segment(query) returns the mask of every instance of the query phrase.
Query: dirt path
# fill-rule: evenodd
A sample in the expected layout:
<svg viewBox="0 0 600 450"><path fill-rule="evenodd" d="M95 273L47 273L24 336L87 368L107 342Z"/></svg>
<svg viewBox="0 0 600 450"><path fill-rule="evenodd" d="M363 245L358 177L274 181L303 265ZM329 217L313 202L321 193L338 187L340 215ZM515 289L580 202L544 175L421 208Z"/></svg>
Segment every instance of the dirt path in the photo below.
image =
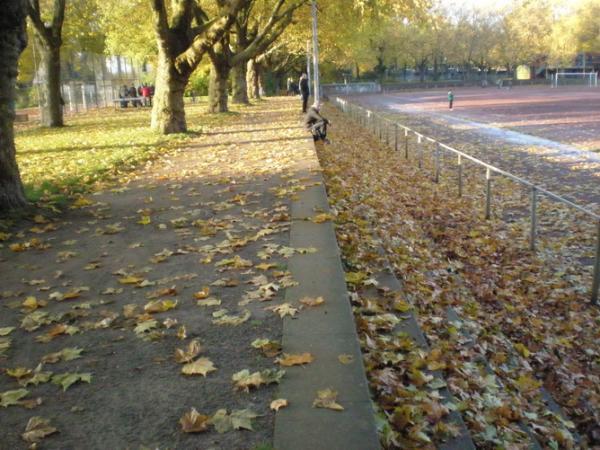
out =
<svg viewBox="0 0 600 450"><path fill-rule="evenodd" d="M21 389L29 391L20 404L0 409L0 449L27 448L20 436L32 415L46 417L59 432L44 439L43 448L168 448L237 449L271 448L274 412L268 409L274 394L273 385L248 392L234 389L232 375L242 370L279 369L250 344L261 337L279 342L282 328L279 316L264 308L282 301L285 288L295 284L286 271L286 259L289 255L289 196L302 187L292 171L296 160L303 157L294 144L305 138L295 106L283 99L266 101L247 113L232 115L228 125L197 138L189 147L159 161L112 188L75 202L76 208L57 218L37 217L37 223L23 223L0 248L0 310L0 367L0 393ZM218 409L250 410L258 416L251 421L254 430L184 434L177 421L192 407L211 417ZM196 338L203 348L193 360L208 358L217 370L187 377L173 357L176 348L185 349ZM83 350L77 359L39 365L46 355L73 347ZM76 373L84 377L64 390L58 384L62 373ZM152 306L149 301L164 301Z"/></svg>

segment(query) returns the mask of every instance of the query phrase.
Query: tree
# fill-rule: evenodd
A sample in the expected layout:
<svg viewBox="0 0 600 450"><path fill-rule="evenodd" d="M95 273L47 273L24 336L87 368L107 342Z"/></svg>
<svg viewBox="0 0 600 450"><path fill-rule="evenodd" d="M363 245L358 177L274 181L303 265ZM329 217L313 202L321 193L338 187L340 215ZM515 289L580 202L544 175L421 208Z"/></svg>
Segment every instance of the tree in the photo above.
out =
<svg viewBox="0 0 600 450"><path fill-rule="evenodd" d="M41 9L39 0L28 0L28 14L35 31L35 39L39 43L43 73L43 87L41 96L42 110L42 124L51 127L60 127L64 125L63 117L60 74L61 70L60 53L62 42L62 31L65 13L66 0L54 0L51 19L48 23L44 21L44 15Z"/></svg>
<svg viewBox="0 0 600 450"><path fill-rule="evenodd" d="M306 0L289 1L285 0L277 0L273 2L266 0L244 0L244 3L235 21L230 33L224 35L220 42L213 48L208 51L212 63L209 92L209 112L224 112L228 110L227 101L227 85L230 73L233 73L233 103L248 103L246 79L247 64L249 60L262 53L281 35L292 20L294 11L306 2ZM258 2L263 2L259 6L268 11L269 5L272 9L269 14L265 14L261 11L255 11Z"/></svg>
<svg viewBox="0 0 600 450"><path fill-rule="evenodd" d="M154 27L158 48L155 95L151 123L152 129L164 134L183 132L187 130L183 97L189 78L200 62L204 54L223 38L233 23L239 10L243 4L243 0L216 0L217 11L212 20L195 0L172 0L170 17L164 0L151 0L154 20Z"/></svg>
<svg viewBox="0 0 600 450"><path fill-rule="evenodd" d="M25 0L9 0L0 10L0 60L3 64L0 64L0 212L2 212L27 205L16 159L16 154L14 140L14 128L16 89L15 85L16 81L19 56L27 44L26 33L26 25L27 5Z"/></svg>

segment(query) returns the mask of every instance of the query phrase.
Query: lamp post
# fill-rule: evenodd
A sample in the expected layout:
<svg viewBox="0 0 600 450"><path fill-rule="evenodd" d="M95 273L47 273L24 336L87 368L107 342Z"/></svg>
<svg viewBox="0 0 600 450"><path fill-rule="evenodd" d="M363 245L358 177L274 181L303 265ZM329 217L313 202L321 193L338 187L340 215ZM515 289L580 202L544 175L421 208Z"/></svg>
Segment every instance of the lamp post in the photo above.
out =
<svg viewBox="0 0 600 450"><path fill-rule="evenodd" d="M308 79L309 89L310 89L311 82L312 78L311 73L311 51L310 40L307 40L307 52L306 56L307 60L306 62L307 66L306 71Z"/></svg>
<svg viewBox="0 0 600 450"><path fill-rule="evenodd" d="M312 22L313 44L313 50L314 88L313 94L314 96L314 102L317 103L320 101L319 76L319 54L318 41L317 18L317 11L316 0L312 0Z"/></svg>

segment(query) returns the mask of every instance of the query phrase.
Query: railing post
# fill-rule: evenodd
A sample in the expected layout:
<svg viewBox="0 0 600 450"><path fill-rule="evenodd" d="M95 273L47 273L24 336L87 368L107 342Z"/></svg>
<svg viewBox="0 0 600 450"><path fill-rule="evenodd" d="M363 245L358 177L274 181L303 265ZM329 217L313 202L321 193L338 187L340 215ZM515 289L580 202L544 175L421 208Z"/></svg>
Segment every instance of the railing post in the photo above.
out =
<svg viewBox="0 0 600 450"><path fill-rule="evenodd" d="M440 169L440 152L439 143L436 143L435 154L435 183L439 183Z"/></svg>
<svg viewBox="0 0 600 450"><path fill-rule="evenodd" d="M423 146L422 135L418 134L417 142L418 152L418 167L421 168L422 168L423 156Z"/></svg>
<svg viewBox="0 0 600 450"><path fill-rule="evenodd" d="M463 172L462 155L459 154L458 157L458 198L462 197L463 193Z"/></svg>
<svg viewBox="0 0 600 450"><path fill-rule="evenodd" d="M531 224L530 235L530 249L535 252L536 246L537 224L537 190L534 185L531 189L531 216L530 220Z"/></svg>
<svg viewBox="0 0 600 450"><path fill-rule="evenodd" d="M489 220L491 216L491 172L490 167L486 168L486 197L485 216L485 220Z"/></svg>
<svg viewBox="0 0 600 450"><path fill-rule="evenodd" d="M386 124L385 128L386 146L389 146L390 144L390 124L389 120L385 120L385 124Z"/></svg>
<svg viewBox="0 0 600 450"><path fill-rule="evenodd" d="M396 123L394 123L394 148L397 153L398 150L398 124Z"/></svg>
<svg viewBox="0 0 600 450"><path fill-rule="evenodd" d="M408 130L406 127L404 130L404 141L405 159L408 159L409 139L408 136Z"/></svg>
<svg viewBox="0 0 600 450"><path fill-rule="evenodd" d="M597 305L599 300L600 276L600 222L599 220L596 242L596 252L594 265L593 280L592 288L591 297L592 304Z"/></svg>

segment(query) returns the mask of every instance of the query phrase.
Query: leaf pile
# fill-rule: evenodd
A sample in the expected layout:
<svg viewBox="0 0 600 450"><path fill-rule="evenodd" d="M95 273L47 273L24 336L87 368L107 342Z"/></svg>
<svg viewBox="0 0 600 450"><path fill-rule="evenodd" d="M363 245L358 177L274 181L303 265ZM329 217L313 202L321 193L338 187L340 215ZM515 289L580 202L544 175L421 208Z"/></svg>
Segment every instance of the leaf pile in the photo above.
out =
<svg viewBox="0 0 600 450"><path fill-rule="evenodd" d="M336 123L332 145L318 148L326 178L329 196L337 213L336 230L347 268L347 281L351 290L370 381L383 415L382 442L386 447L427 446L457 432L442 420L454 409L461 413L479 447L527 448L529 440L520 425L526 423L540 442L552 448L573 447L573 424L548 411L538 387L544 385L578 426L579 433L592 444L599 429L600 382L597 347L600 318L598 311L588 305L589 271L574 261L575 250L586 248L594 234L582 222L565 227L578 219L576 214L548 202L540 201L540 216L553 235L540 235L538 253L527 251L527 221L521 207L523 194L510 183L494 179L494 196L503 200L494 203L495 219L485 222L481 216L483 178L466 171L464 198L456 198L456 173L445 168L439 184L432 183L433 163L429 152L424 154L422 171L413 159L407 162L402 154L381 145L366 133L357 133L355 125L337 112L330 113ZM361 292L371 284L370 275L384 269L388 259L403 284L403 297L380 300L365 297ZM395 325L413 305L432 350L424 353L409 337L392 333ZM443 386L427 373L431 370L441 371L457 402L442 404L437 391ZM446 317L448 306L459 312L460 322L449 322ZM384 259L373 250L381 245L386 250ZM564 241L570 243L562 253L555 252ZM510 223L497 219L501 217L513 217ZM487 372L486 359L492 372Z"/></svg>

